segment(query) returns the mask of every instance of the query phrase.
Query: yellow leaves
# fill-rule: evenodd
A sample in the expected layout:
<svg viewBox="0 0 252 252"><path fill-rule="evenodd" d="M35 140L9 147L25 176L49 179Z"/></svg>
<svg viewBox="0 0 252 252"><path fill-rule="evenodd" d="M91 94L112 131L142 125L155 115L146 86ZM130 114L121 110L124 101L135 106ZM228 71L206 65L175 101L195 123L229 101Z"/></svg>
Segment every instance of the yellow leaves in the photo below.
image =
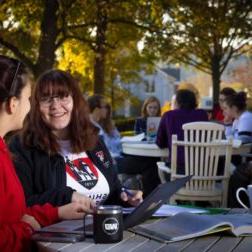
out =
<svg viewBox="0 0 252 252"><path fill-rule="evenodd" d="M89 70L93 67L92 66L91 57L89 49L86 47L77 42L77 41L72 40L64 43L59 55L58 60L58 67L63 70L67 70L71 72L72 73L78 73L90 79L92 79L93 78L92 71Z"/></svg>
<svg viewBox="0 0 252 252"><path fill-rule="evenodd" d="M165 101L165 102L161 109L161 115L162 115L166 112L170 110L171 110L171 101Z"/></svg>
<svg viewBox="0 0 252 252"><path fill-rule="evenodd" d="M67 40L63 45L59 51L57 52L58 68L64 70L68 71L72 74L80 81L83 92L90 92L91 89L92 91L93 75L93 56L87 46L81 44L77 41L73 40Z"/></svg>

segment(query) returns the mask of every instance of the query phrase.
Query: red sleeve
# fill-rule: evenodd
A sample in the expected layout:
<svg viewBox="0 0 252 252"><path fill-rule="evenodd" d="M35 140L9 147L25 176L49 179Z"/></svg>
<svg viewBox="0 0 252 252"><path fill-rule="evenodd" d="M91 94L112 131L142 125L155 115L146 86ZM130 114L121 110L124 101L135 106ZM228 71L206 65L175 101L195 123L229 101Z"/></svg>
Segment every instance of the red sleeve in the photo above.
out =
<svg viewBox="0 0 252 252"><path fill-rule="evenodd" d="M15 252L22 251L28 251L30 243L30 238L33 232L33 230L30 225L24 222L21 221L16 223L10 224L11 223L5 224L1 224L0 229L0 251L3 252L11 251Z"/></svg>
<svg viewBox="0 0 252 252"><path fill-rule="evenodd" d="M58 213L58 209L57 207L53 207L51 204L47 203L48 204L40 205L35 205L27 209L27 214L29 214L33 216L40 224L41 226L45 226L50 225L58 221L59 220Z"/></svg>

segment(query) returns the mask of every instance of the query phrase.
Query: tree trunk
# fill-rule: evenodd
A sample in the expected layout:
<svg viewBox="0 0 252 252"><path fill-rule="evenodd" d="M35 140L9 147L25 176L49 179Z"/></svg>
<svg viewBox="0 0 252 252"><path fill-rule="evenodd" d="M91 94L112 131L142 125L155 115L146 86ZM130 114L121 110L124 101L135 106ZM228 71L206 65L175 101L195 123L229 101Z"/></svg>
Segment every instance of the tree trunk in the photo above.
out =
<svg viewBox="0 0 252 252"><path fill-rule="evenodd" d="M101 50L99 49L100 52L96 52L94 67L94 93L99 94L104 94L105 88L105 76L104 78L105 72L105 50Z"/></svg>
<svg viewBox="0 0 252 252"><path fill-rule="evenodd" d="M214 55L212 59L212 75L213 93L213 104L218 104L219 95L220 89L220 80L221 76L220 69L220 57L216 55Z"/></svg>
<svg viewBox="0 0 252 252"><path fill-rule="evenodd" d="M102 1L98 0L97 3L97 24L96 45L95 53L94 74L94 93L100 94L104 94L105 88L105 59L106 53L105 44L106 40L107 20L106 1Z"/></svg>
<svg viewBox="0 0 252 252"><path fill-rule="evenodd" d="M57 13L59 10L59 5L57 0L45 0L45 4L44 11L41 24L41 37L39 49L39 54L35 69L35 73L34 73L36 77L45 71L49 69L53 68L53 66L55 61L56 41L58 33L57 24L57 17L58 19Z"/></svg>

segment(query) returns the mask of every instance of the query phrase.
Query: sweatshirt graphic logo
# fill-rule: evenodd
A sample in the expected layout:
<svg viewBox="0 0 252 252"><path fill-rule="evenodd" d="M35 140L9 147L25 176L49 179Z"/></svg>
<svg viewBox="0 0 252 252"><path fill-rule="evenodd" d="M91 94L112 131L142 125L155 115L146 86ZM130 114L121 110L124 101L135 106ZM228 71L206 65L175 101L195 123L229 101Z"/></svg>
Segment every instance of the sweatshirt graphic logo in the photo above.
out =
<svg viewBox="0 0 252 252"><path fill-rule="evenodd" d="M91 189L97 184L98 180L98 174L94 166L90 160L86 158L81 158L71 161L66 155L66 169L67 173L71 176L79 183L86 188L90 190Z"/></svg>

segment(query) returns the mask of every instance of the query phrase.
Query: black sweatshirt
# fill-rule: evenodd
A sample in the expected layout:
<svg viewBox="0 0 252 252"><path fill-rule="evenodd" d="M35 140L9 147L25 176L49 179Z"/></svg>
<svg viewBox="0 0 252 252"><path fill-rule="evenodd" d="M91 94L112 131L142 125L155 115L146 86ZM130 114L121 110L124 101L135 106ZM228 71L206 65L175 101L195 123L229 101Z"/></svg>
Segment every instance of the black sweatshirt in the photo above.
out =
<svg viewBox="0 0 252 252"><path fill-rule="evenodd" d="M60 154L50 155L35 145L32 147L27 147L22 144L19 135L12 137L9 147L12 153L17 174L23 186L27 205L31 206L35 204L43 204L48 202L56 206L60 206L71 202L72 195L74 191L71 187L66 186L66 174L64 158ZM114 167L112 159L103 141L100 139L96 147L93 151L87 151L86 153L96 166L103 174L107 180L109 185L110 193L105 203L106 204L124 204L120 199L121 185ZM105 158L101 162L98 153L102 151Z"/></svg>

